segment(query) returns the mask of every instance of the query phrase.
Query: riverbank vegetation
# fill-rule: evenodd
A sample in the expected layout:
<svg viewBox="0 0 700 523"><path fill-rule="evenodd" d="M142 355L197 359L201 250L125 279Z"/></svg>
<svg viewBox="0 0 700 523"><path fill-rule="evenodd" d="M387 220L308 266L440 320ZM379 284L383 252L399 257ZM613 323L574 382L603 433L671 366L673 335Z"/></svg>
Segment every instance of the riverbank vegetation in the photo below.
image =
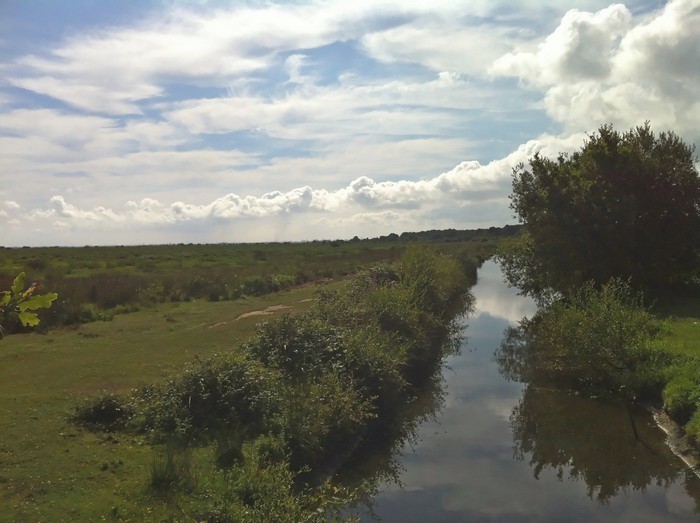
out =
<svg viewBox="0 0 700 523"><path fill-rule="evenodd" d="M580 151L552 160L535 155L528 167L521 165L514 170L512 206L523 224L523 234L498 256L509 281L539 301L540 311L509 334L498 355L506 374L529 383L566 388L593 395L614 394L633 400L654 400L661 402L672 418L685 427L688 436L700 448L700 308L700 177L696 169L694 151L672 132L655 135L648 124L620 133L605 125L588 139Z"/></svg>
<svg viewBox="0 0 700 523"><path fill-rule="evenodd" d="M377 442L401 445L402 430L414 423L405 416L421 387L433 387L443 356L455 350L453 317L470 304L468 288L474 281L477 264L492 252L498 238L430 247L398 242L394 245L406 252L392 262L369 263L353 277L292 287L282 292L224 301L202 300L156 302L133 313L114 316L113 320L51 329L45 334L6 336L0 352L0 400L2 435L0 450L3 513L15 521L107 518L130 520L196 519L210 521L267 520L324 520L373 488L360 481L351 490L328 481L349 457L365 454ZM260 318L274 318L254 328Z"/></svg>

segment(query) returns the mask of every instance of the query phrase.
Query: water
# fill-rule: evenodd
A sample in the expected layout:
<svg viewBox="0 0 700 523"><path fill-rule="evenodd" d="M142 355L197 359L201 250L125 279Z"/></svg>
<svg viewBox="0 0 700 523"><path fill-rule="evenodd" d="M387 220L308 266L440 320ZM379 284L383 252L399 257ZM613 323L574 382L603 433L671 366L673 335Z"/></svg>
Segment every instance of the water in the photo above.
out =
<svg viewBox="0 0 700 523"><path fill-rule="evenodd" d="M645 411L631 408L620 402L598 401L551 391L538 390L504 380L494 360L494 352L501 343L505 329L535 311L534 304L503 284L499 267L488 261L479 272L479 283L475 286L476 310L467 321L466 340L460 355L451 358L444 373L443 404L435 420L419 425L413 445L406 445L397 459L403 469L399 484L388 482L373 500L372 512L383 522L426 522L493 521L506 522L547 521L656 522L700 520L700 482L664 444L664 435ZM362 520L372 521L372 514L365 513Z"/></svg>

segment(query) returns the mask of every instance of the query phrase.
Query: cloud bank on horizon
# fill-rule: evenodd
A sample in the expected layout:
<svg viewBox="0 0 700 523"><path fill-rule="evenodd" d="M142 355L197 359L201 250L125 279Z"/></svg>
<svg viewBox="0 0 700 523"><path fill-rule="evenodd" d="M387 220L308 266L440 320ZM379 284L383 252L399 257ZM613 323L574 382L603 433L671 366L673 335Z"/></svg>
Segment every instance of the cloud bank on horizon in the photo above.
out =
<svg viewBox="0 0 700 523"><path fill-rule="evenodd" d="M649 120L656 130L672 129L689 142L700 144L700 0L630 0L624 5L590 0L582 10L573 2L545 0L527 5L513 0L461 2L256 2L90 2L50 3L27 0L0 4L0 173L0 244L10 246L300 240L361 237L416 230L497 226L514 222L508 203L512 168L538 152L550 156L580 148L587 134L608 122L623 130Z"/></svg>

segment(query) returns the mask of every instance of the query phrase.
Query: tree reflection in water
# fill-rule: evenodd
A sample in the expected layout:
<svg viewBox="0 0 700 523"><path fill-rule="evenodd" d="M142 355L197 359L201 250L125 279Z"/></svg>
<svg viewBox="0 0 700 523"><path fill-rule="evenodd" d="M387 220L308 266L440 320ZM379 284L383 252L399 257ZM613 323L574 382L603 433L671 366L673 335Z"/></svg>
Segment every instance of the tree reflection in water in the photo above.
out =
<svg viewBox="0 0 700 523"><path fill-rule="evenodd" d="M666 445L664 436L649 413L642 408L619 399L593 398L574 394L554 387L549 375L541 379L537 372L540 365L535 348L526 346L521 330L511 328L506 331L505 339L496 354L499 371L509 380L522 382L526 385L518 404L514 407L510 419L514 442L514 457L521 460L528 459L537 479L544 470L553 470L559 479L582 480L586 483L588 496L602 503L606 503L616 496L632 490L644 490L651 485L667 487L679 479L685 468ZM696 510L700 511L700 482L694 474L688 472L684 479L685 490L695 500Z"/></svg>

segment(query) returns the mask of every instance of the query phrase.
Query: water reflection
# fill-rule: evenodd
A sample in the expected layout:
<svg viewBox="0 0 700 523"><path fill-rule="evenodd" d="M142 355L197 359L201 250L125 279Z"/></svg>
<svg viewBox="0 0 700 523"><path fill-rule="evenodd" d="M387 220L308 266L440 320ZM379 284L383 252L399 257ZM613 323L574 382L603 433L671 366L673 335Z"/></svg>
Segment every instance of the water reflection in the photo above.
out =
<svg viewBox="0 0 700 523"><path fill-rule="evenodd" d="M537 480L545 469L552 469L558 478L585 482L588 497L605 503L618 494L636 490L644 491L649 485L668 487L683 468L661 439L650 415L638 407L626 405L623 401L595 400L552 390L540 389L528 385L511 416L515 458L528 460Z"/></svg>
<svg viewBox="0 0 700 523"><path fill-rule="evenodd" d="M611 403L606 405L531 387L504 378L492 356L502 343L504 331L524 315L534 314L534 305L503 284L499 267L489 262L479 271L479 282L473 290L477 307L467 321L466 340L460 354L448 359L446 370L431 383L432 390L412 402L403 425L409 430L405 436L398 433L365 457L351 464L365 477L398 477L400 484L390 481L379 485L371 504L373 510L363 514L363 520L388 522L529 521L698 521L699 482L678 472L680 466L663 444L664 437L644 412L632 411L640 440L634 438L625 405Z"/></svg>

